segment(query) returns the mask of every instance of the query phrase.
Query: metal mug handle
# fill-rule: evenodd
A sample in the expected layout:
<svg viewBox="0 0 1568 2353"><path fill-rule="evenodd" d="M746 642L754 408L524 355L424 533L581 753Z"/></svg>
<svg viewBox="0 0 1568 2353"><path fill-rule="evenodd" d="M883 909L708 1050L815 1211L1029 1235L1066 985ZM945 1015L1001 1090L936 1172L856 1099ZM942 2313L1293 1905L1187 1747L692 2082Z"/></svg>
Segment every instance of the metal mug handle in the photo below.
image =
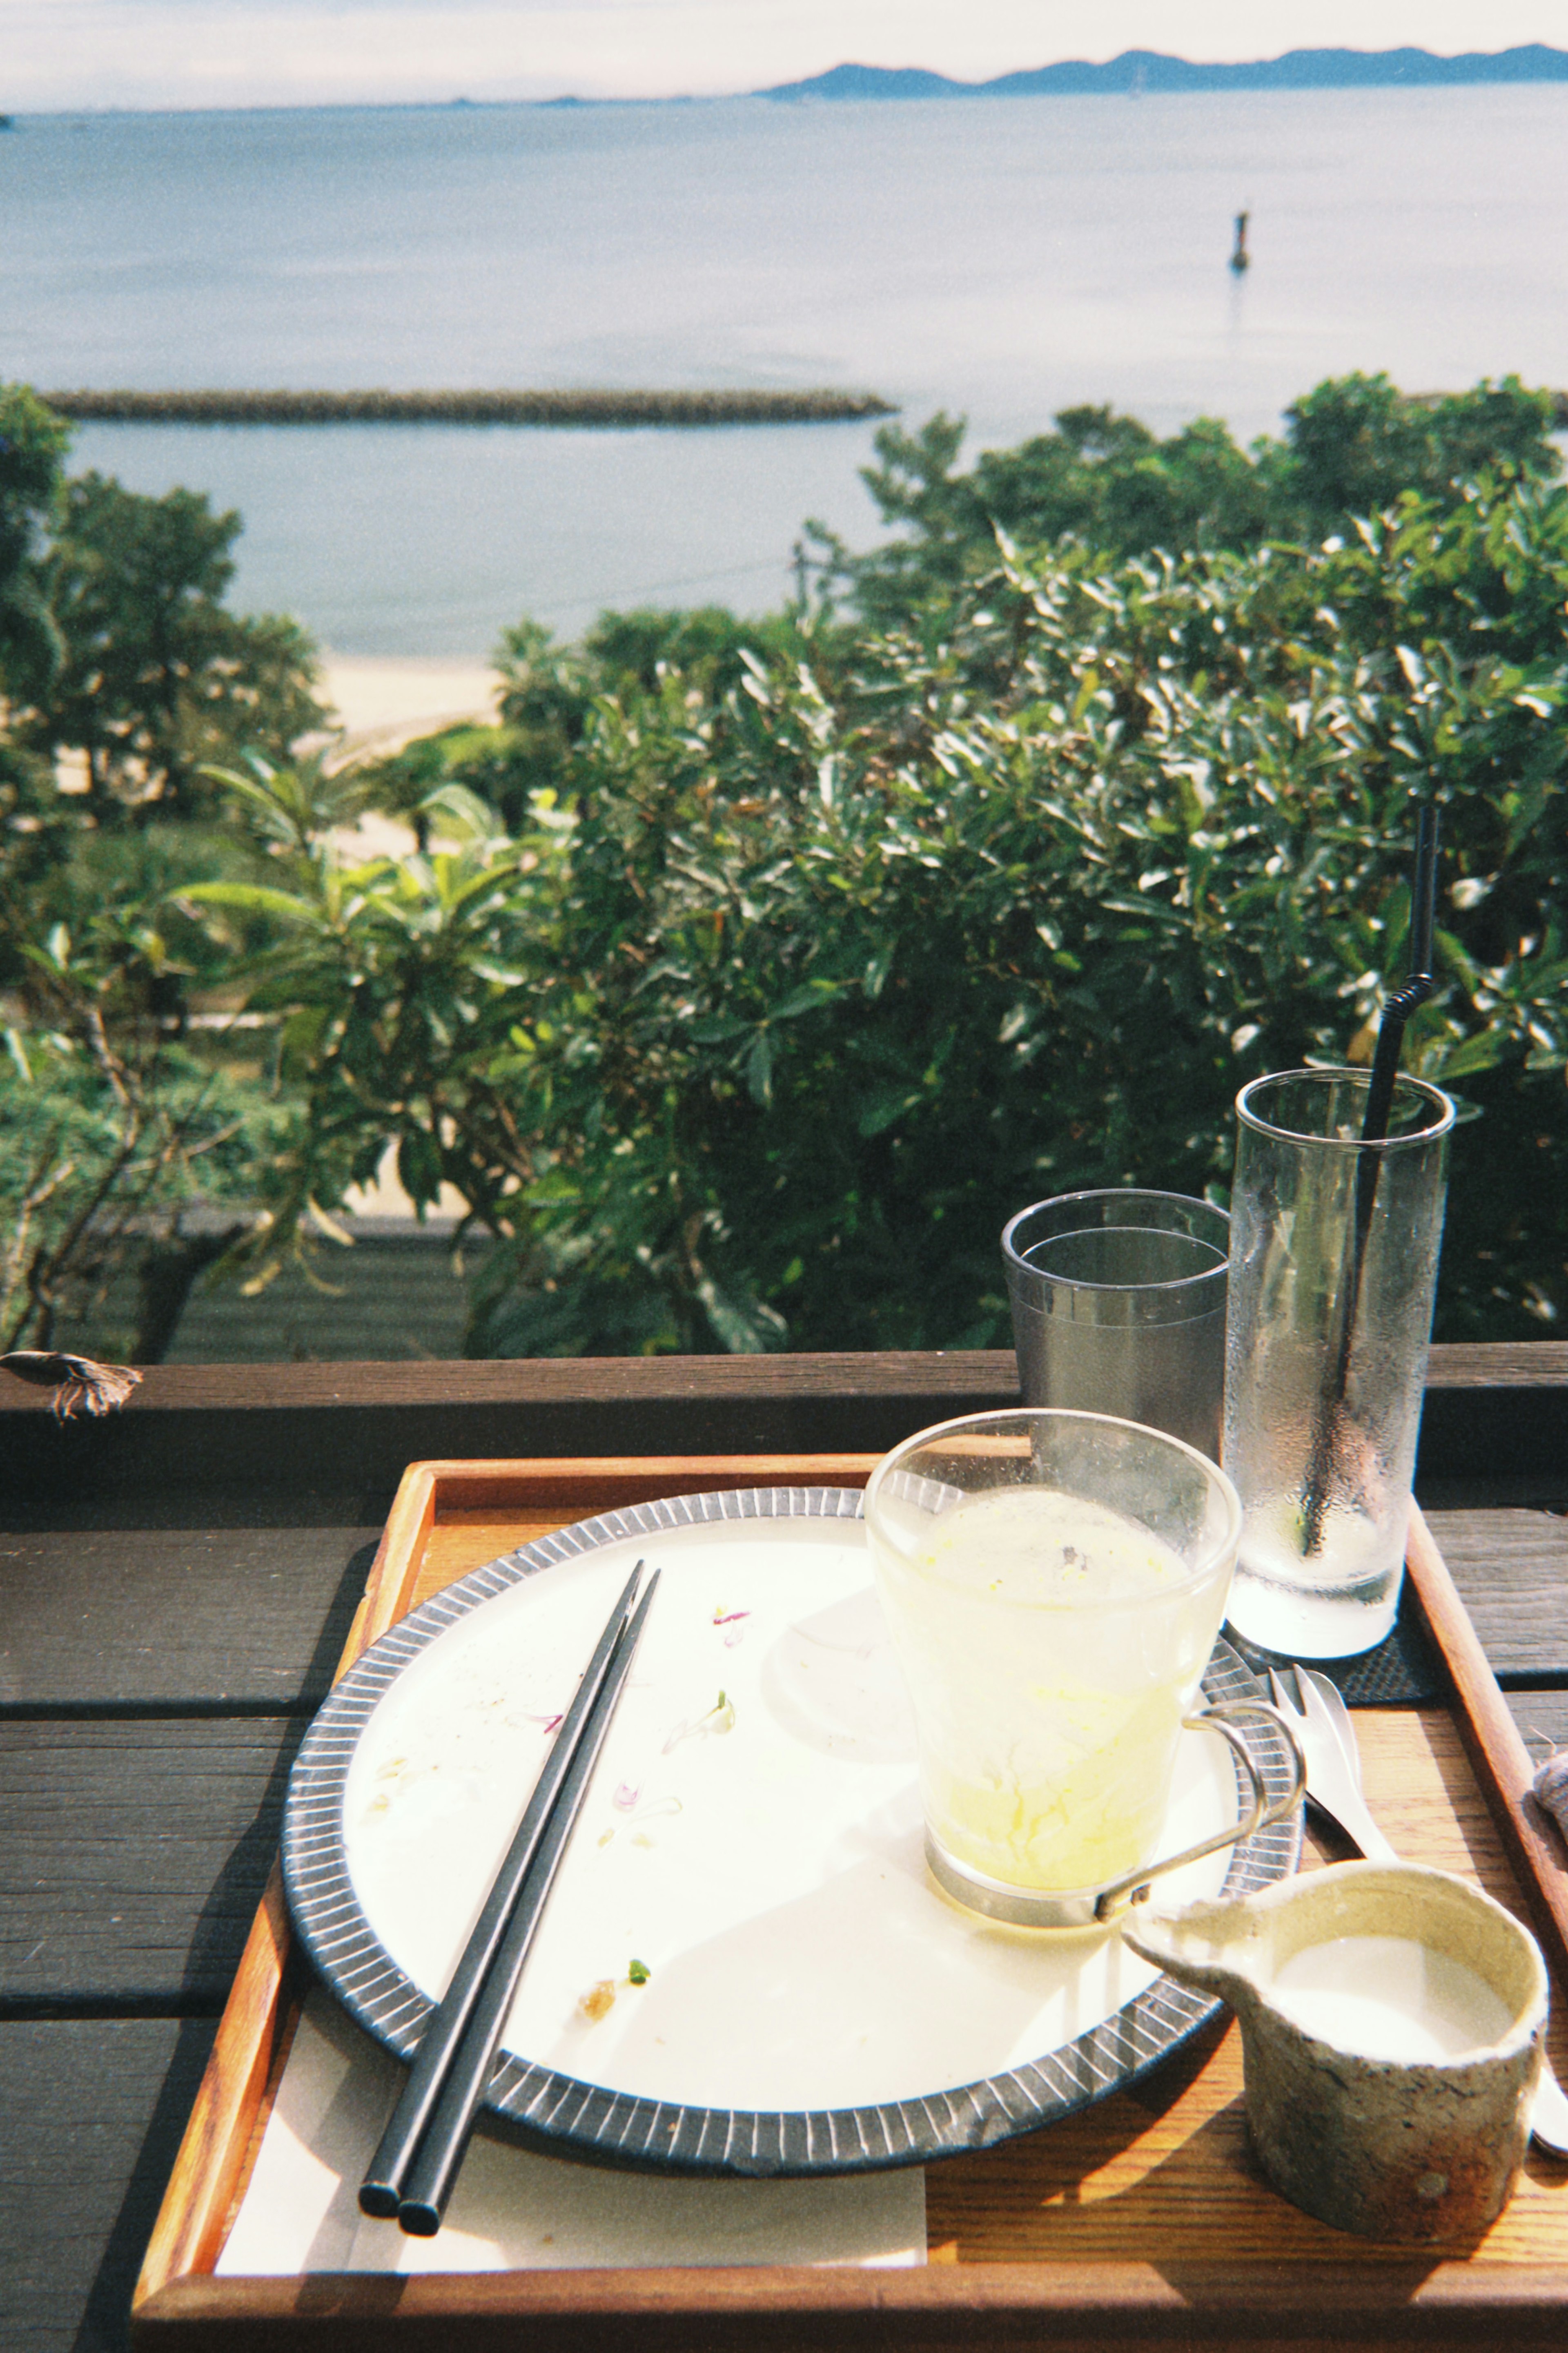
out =
<svg viewBox="0 0 1568 2353"><path fill-rule="evenodd" d="M1247 1838L1292 1811L1304 1795L1307 1768L1305 1757L1296 1729L1279 1710L1262 1701L1241 1700L1223 1704L1183 1719L1184 1728L1212 1728L1227 1742L1250 1783L1251 1799L1241 1820L1174 1856L1139 1868L1100 1890L1093 1910L1096 1921L1109 1921L1131 1905L1147 1900L1154 1878ZM1284 1796L1270 1802L1258 1765L1240 1733L1233 1728L1234 1718L1266 1717L1281 1735L1292 1762L1291 1786Z"/></svg>

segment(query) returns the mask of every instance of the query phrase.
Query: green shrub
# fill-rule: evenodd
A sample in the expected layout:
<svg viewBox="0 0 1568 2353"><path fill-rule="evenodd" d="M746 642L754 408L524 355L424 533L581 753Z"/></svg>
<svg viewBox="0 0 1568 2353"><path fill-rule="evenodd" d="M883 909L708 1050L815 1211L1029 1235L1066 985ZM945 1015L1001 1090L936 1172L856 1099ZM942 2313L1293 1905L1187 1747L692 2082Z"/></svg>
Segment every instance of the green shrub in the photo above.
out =
<svg viewBox="0 0 1568 2353"><path fill-rule="evenodd" d="M1225 1196L1235 1090L1261 1070L1368 1055L1378 1003L1404 974L1412 797L1435 792L1447 824L1441 991L1411 1028L1406 1063L1457 1086L1481 1117L1458 1138L1440 1330L1497 1336L1538 1331L1568 1306L1563 788L1568 497L1533 483L1493 482L1445 507L1415 500L1342 545L1093 568L1083 557L1006 567L961 597L939 642L882 637L828 695L810 674L753 676L750 728L728 712L724 758L677 695L601 711L576 759L578 823L562 880L569 968L538 976L514 1080L552 1157L529 1235L487 1269L486 1342L539 1345L569 1271L589 1323L588 1282L669 1300L671 1345L707 1321L707 1345L960 1345L1005 1336L995 1239L1008 1211L1046 1192L1133 1181Z"/></svg>
<svg viewBox="0 0 1568 2353"><path fill-rule="evenodd" d="M1105 562L1074 543L1026 558L1015 551L904 629L826 637L820 661L747 659L738 691L659 661L582 701L545 792L526 771L531 826L512 833L472 802L430 820L464 836L453 851L344 876L320 846L298 869L295 949L273 952L268 1001L296 1004L294 1065L322 1152L394 1132L416 1198L450 1180L497 1239L475 1296L475 1351L972 1345L1005 1337L996 1236L1009 1211L1047 1192L1131 1181L1226 1196L1236 1089L1262 1070L1369 1055L1379 1003L1405 972L1412 801L1435 794L1446 822L1440 992L1410 1026L1406 1062L1458 1089L1476 1117L1458 1138L1439 1330L1499 1337L1539 1331L1566 1308L1568 944L1563 922L1568 492L1500 470L1446 500L1416 498L1327 543ZM506 733L471 773L506 787Z"/></svg>

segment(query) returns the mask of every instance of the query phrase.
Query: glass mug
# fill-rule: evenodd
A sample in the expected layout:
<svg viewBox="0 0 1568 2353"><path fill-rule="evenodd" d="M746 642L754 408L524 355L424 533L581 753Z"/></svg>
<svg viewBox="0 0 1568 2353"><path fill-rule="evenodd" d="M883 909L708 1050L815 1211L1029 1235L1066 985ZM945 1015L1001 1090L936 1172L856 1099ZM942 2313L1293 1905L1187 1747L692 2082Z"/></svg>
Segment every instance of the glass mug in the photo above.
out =
<svg viewBox="0 0 1568 2353"><path fill-rule="evenodd" d="M882 1460L865 1491L869 1548L891 1642L914 1706L928 1862L941 1886L969 1907L1026 1926L1079 1926L1110 1917L1154 1876L1248 1835L1289 1811L1299 1799L1302 1767L1293 1737L1281 1728L1297 1767L1290 1795L1272 1801L1233 1719L1252 1715L1279 1721L1262 1703L1239 1702L1192 1714L1226 1602L1243 1515L1234 1486L1210 1459L1168 1434L1108 1417L1068 1410L1026 1409L973 1415L917 1434ZM1157 1862L1184 1725L1207 1725L1228 1741L1252 1787L1241 1822Z"/></svg>

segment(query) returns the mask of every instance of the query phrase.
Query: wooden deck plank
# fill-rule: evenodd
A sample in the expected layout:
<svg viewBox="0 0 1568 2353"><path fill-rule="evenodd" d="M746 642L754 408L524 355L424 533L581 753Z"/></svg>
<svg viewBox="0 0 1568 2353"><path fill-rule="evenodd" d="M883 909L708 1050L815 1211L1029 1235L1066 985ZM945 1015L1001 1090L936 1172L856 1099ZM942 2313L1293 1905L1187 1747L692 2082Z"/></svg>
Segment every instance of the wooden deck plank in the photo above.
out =
<svg viewBox="0 0 1568 2353"><path fill-rule="evenodd" d="M1504 1698L1535 1762L1542 1762L1554 1747L1568 1747L1568 1689L1524 1688L1510 1689Z"/></svg>
<svg viewBox="0 0 1568 2353"><path fill-rule="evenodd" d="M173 1529L40 1529L0 1535L0 1711L137 1706L148 1710L190 1703L281 1709L318 1704L326 1691L374 1557L378 1525L279 1527L216 1525Z"/></svg>
<svg viewBox="0 0 1568 2353"><path fill-rule="evenodd" d="M91 2020L0 2023L0 2302L5 2353L121 2353L129 2343L129 2295L213 2037L212 2021Z"/></svg>
<svg viewBox="0 0 1568 2353"><path fill-rule="evenodd" d="M0 1815L6 1827L0 1856L0 2015L45 2015L97 2009L210 2012L221 2008L276 1852L289 1766L305 1727L302 1718L259 1717L236 1720L24 1721L0 1725Z"/></svg>
<svg viewBox="0 0 1568 2353"><path fill-rule="evenodd" d="M1500 1679L1568 1673L1568 1515L1536 1509L1428 1511L1428 1524L1460 1592L1494 1673Z"/></svg>

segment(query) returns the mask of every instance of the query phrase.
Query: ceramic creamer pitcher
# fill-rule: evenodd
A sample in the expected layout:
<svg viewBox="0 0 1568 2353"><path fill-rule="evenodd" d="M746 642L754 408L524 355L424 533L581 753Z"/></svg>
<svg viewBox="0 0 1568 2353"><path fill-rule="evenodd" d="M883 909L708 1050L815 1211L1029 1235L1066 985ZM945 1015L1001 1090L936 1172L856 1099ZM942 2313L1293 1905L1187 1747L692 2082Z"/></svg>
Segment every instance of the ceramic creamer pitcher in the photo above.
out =
<svg viewBox="0 0 1568 2353"><path fill-rule="evenodd" d="M1494 2221L1510 2196L1523 2157L1548 2003L1547 1972L1534 1938L1498 1904L1459 1878L1416 1865L1351 1862L1308 1873L1236 1900L1197 1904L1172 1915L1136 1912L1121 1924L1126 1944L1183 1983L1220 1995L1236 2010L1242 2031L1247 2120L1257 2156L1271 2181L1293 2203L1334 2226L1369 2237L1421 2243L1471 2237Z"/></svg>

